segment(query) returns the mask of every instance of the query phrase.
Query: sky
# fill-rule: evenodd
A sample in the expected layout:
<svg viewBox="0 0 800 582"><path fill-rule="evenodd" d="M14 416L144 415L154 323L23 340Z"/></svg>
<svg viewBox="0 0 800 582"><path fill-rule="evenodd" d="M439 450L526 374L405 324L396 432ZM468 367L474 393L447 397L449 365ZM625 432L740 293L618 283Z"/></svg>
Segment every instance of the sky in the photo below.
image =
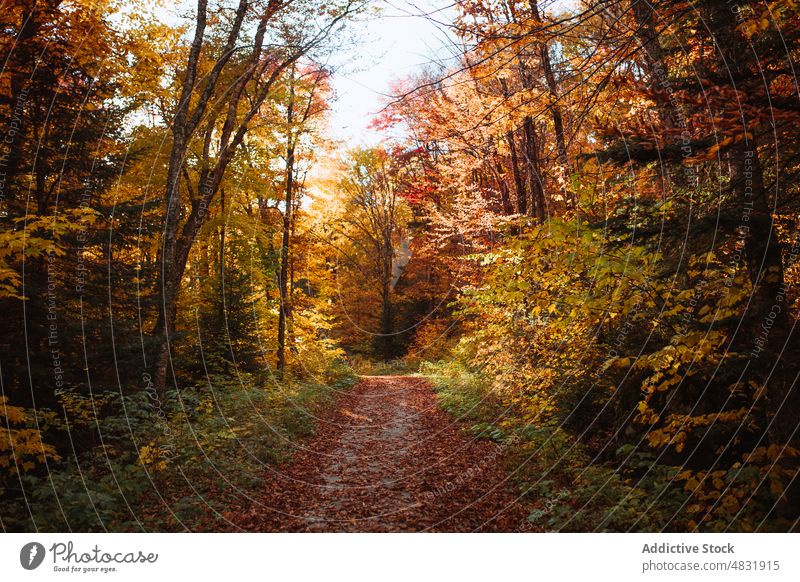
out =
<svg viewBox="0 0 800 582"><path fill-rule="evenodd" d="M451 66L456 64L451 51L454 39L448 28L456 14L453 0L374 0L379 12L356 25L356 31L361 40L354 62L348 67L341 67L334 74L332 82L337 98L331 105L331 118L329 128L331 136L350 145L374 145L389 136L368 127L375 114L385 105L392 81L406 77L433 61L444 61ZM559 12L574 6L576 0L539 0L540 9Z"/></svg>
<svg viewBox="0 0 800 582"><path fill-rule="evenodd" d="M377 143L388 135L367 127L375 115L385 105L392 81L406 77L435 59L443 59L449 57L447 25L452 16L452 2L437 0L379 0L374 3L381 11L377 14L368 16L356 26L356 33L360 40L358 49L351 62L337 67L332 80L336 98L331 105L330 132L334 138L352 145L368 145Z"/></svg>
<svg viewBox="0 0 800 582"><path fill-rule="evenodd" d="M330 134L335 139L353 145L375 145L387 136L368 128L370 121L386 102L391 82L409 75L436 58L449 57L448 26L454 14L453 0L374 0L369 14L349 25L357 41L355 52L351 47L334 57L334 72L332 83L337 98L331 105ZM195 2L191 0L155 1L155 13L162 21L176 25L182 23L184 15L193 9Z"/></svg>
<svg viewBox="0 0 800 582"><path fill-rule="evenodd" d="M332 82L336 97L331 106L329 129L330 136L351 146L375 144L390 136L386 133L369 128L370 122L387 102L392 82L407 77L434 61L455 65L452 54L453 38L448 27L455 15L454 0L374 0L371 13L350 26L357 41L355 50L348 48L335 58ZM188 0L167 1L155 10L162 20L177 24L182 20L179 14L194 4ZM542 7L562 9L574 3L574 0L540 0Z"/></svg>

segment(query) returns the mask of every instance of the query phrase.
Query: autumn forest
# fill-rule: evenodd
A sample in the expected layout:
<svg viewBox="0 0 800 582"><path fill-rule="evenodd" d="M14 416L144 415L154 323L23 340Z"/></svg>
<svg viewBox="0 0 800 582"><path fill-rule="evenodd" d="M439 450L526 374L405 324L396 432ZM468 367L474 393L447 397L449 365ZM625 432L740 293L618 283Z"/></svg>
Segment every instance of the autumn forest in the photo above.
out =
<svg viewBox="0 0 800 582"><path fill-rule="evenodd" d="M363 0L0 0L0 530L11 532L341 531L356 532L800 532L800 333L800 135L800 4L795 0L470 0L422 3L404 27L424 22L440 31L444 49L412 69L396 70L376 106L360 111L375 139L344 140L333 130L340 80L373 59L363 33L386 15L387 2Z"/></svg>

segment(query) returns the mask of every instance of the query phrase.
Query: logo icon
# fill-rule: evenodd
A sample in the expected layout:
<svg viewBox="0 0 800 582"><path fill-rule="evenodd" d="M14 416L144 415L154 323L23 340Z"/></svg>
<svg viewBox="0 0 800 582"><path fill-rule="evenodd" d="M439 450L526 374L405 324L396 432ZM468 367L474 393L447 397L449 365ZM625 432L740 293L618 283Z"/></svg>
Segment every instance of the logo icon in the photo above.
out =
<svg viewBox="0 0 800 582"><path fill-rule="evenodd" d="M33 570L40 566L45 557L45 549L43 545L37 542L30 542L23 546L20 552L20 562L23 568L27 570Z"/></svg>

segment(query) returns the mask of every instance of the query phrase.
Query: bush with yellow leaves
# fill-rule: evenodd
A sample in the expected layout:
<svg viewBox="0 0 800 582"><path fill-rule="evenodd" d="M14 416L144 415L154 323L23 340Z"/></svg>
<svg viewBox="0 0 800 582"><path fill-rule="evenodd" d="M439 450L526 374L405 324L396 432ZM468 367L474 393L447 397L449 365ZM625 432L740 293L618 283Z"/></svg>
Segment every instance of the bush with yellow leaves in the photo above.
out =
<svg viewBox="0 0 800 582"><path fill-rule="evenodd" d="M0 396L0 467L8 476L31 471L39 465L52 461L57 461L61 459L53 446L44 442L40 431L36 426L36 420L35 415L21 407L10 405L6 396Z"/></svg>

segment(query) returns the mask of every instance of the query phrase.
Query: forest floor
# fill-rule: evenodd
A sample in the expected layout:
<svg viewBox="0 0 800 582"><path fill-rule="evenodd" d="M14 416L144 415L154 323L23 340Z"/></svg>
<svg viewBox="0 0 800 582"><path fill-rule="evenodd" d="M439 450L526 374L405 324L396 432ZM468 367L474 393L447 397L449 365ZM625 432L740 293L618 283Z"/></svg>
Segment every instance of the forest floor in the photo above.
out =
<svg viewBox="0 0 800 582"><path fill-rule="evenodd" d="M503 447L490 441L472 438L463 430L464 426L439 409L432 386L425 379L406 376L364 376L356 386L341 395L326 415L318 420L315 435L299 446L288 462L267 472L261 493L246 509L232 512L228 519L240 528L253 531L372 532L427 531L514 531L524 526L526 513L503 469Z"/></svg>

